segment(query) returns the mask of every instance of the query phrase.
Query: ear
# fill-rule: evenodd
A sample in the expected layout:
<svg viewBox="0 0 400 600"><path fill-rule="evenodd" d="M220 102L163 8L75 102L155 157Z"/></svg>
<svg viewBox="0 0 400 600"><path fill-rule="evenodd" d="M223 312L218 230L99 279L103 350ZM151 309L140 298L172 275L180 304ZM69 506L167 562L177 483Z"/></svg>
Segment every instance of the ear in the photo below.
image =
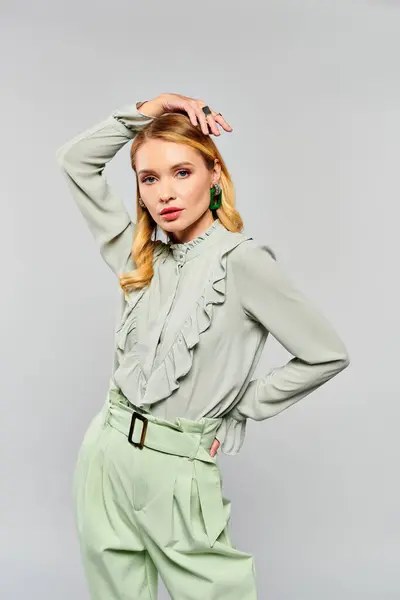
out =
<svg viewBox="0 0 400 600"><path fill-rule="evenodd" d="M219 182L220 178L221 170L221 166L217 158L214 159L213 175L213 179L212 183L213 185L218 182Z"/></svg>

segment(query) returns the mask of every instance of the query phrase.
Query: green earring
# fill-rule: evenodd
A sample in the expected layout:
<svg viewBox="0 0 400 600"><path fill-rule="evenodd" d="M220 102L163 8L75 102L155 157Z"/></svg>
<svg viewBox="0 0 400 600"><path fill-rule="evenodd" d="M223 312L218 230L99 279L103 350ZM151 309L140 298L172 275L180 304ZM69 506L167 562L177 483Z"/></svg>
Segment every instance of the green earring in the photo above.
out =
<svg viewBox="0 0 400 600"><path fill-rule="evenodd" d="M216 182L210 190L210 197L211 199L209 207L211 210L215 210L220 207L221 207L222 201L222 190L221 186L217 183ZM217 199L215 199L215 196L217 196Z"/></svg>

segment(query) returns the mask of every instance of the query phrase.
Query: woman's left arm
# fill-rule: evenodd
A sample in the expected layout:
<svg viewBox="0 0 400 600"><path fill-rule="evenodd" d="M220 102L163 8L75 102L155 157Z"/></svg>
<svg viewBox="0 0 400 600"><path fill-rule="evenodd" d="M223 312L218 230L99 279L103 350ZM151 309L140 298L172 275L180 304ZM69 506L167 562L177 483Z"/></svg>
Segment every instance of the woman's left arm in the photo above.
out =
<svg viewBox="0 0 400 600"><path fill-rule="evenodd" d="M251 239L237 248L242 250L231 254L232 272L243 309L248 317L255 320L291 353L294 357L285 364L270 370L265 376L251 381L240 401L228 414L239 422L247 419L262 420L277 414L311 393L348 366L351 360L344 343L328 320L312 302L296 287L291 278L279 264L269 246L263 246Z"/></svg>

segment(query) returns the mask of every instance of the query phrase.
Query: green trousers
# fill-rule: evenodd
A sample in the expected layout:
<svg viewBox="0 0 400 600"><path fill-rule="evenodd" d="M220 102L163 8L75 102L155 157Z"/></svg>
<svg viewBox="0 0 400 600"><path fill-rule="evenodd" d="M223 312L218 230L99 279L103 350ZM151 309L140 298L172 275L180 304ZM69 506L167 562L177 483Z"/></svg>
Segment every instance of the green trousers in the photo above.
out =
<svg viewBox="0 0 400 600"><path fill-rule="evenodd" d="M111 390L103 408L91 422L80 447L73 477L73 498L77 530L85 575L92 600L156 600L159 573L172 600L257 600L254 556L237 549L232 542L228 531L231 503L222 493L222 481L217 456L211 457L209 452L221 419L206 418L196 421L180 418L168 421L146 414L147 422L141 419L120 393Z"/></svg>

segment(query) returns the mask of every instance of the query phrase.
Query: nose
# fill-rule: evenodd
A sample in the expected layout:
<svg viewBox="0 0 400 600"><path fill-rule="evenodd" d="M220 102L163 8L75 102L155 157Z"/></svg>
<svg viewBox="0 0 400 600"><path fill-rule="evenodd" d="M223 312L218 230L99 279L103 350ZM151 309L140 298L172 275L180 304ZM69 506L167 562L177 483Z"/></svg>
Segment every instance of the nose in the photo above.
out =
<svg viewBox="0 0 400 600"><path fill-rule="evenodd" d="M172 187L170 184L170 182L164 181L164 183L160 185L160 191L159 189L160 197L160 201L162 202L166 202L175 198L175 196L173 193Z"/></svg>
<svg viewBox="0 0 400 600"><path fill-rule="evenodd" d="M171 195L162 195L164 196L160 196L160 202L161 204L165 204L169 202L174 200L175 197Z"/></svg>

